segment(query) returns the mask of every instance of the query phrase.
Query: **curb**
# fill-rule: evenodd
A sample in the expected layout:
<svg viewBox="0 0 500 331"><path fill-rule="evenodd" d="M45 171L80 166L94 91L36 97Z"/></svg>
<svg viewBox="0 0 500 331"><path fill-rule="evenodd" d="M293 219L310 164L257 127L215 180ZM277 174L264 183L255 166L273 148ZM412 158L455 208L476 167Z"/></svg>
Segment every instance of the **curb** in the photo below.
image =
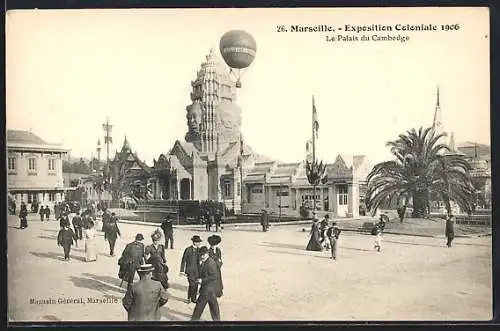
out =
<svg viewBox="0 0 500 331"><path fill-rule="evenodd" d="M384 234L407 236L421 237L432 238L444 238L444 236L438 235L430 235L410 233L404 233L388 231L384 231ZM159 227L161 225L158 223L140 221L119 220L120 223L151 226ZM234 230L230 228L239 227L261 225L258 223L227 223L222 225L225 226L225 230ZM173 227L178 229L198 231L199 230L204 230L204 225L174 225ZM278 226L295 225L306 224L310 224L310 221L295 221L291 222L272 223L271 226L273 227ZM370 232L368 230L358 229L353 229L343 228L342 231L354 232L362 234L370 235ZM491 234L480 234L478 235L456 235L455 238L465 238L480 237L491 236ZM97 219L102 220L98 217Z"/></svg>

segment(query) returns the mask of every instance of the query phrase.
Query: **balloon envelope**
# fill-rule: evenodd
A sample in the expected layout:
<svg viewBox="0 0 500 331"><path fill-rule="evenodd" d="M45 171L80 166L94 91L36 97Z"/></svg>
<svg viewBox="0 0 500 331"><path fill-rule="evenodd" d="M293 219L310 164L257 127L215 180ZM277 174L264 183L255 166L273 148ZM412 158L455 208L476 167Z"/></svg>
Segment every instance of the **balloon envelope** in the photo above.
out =
<svg viewBox="0 0 500 331"><path fill-rule="evenodd" d="M251 64L255 57L257 48L255 40L251 34L241 30L231 30L223 35L220 41L220 51L224 60L229 67L236 69L242 69L247 67Z"/></svg>

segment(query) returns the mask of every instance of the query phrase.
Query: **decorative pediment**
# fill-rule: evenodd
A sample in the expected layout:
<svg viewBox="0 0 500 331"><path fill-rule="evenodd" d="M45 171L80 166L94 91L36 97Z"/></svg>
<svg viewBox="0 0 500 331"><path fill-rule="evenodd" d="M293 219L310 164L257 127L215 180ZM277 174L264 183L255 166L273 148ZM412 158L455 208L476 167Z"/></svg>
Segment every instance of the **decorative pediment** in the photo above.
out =
<svg viewBox="0 0 500 331"><path fill-rule="evenodd" d="M159 161L154 160L154 168L158 170L167 170L171 168L171 164L170 162L164 154L161 154L158 160Z"/></svg>

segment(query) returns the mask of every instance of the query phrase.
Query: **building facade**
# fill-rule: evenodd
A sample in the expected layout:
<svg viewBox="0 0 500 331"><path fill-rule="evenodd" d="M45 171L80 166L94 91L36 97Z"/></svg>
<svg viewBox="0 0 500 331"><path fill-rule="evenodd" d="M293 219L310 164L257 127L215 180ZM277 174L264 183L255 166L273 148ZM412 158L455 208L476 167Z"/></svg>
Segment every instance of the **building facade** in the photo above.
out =
<svg viewBox="0 0 500 331"><path fill-rule="evenodd" d="M47 205L52 208L54 203L65 200L65 190L62 168L63 160L67 155L69 150L57 144L51 144L46 142L31 132L18 130L7 130L7 160L8 192L15 201L18 209L22 201L30 205L35 202L37 202L42 205Z"/></svg>
<svg viewBox="0 0 500 331"><path fill-rule="evenodd" d="M440 100L439 87L437 90L437 97L432 128L438 134L447 134L442 138L441 142L448 145L450 153L461 154L465 156L471 166L470 176L473 184L476 189L476 206L482 208L491 208L491 151L490 146L469 141L467 142L456 143L454 133L446 131L442 119ZM444 212L445 209L443 201L434 201L431 208L433 212ZM460 209L457 204L452 201L451 205L453 214L457 214L461 213Z"/></svg>
<svg viewBox="0 0 500 331"><path fill-rule="evenodd" d="M236 104L235 83L231 80L227 69L223 66L213 50L210 50L192 82L191 103L186 108L187 130L184 141L176 141L170 150L153 161L153 167L145 171L151 173L147 184L151 187L153 199L173 200L182 199L223 201L228 209L233 209L237 213L259 213L263 209L282 215L298 216L302 205L310 207L316 195L317 209L331 213L337 217L357 217L359 213L359 206L363 199L363 188L366 184L366 177L370 169L365 156L339 155L334 163L327 165L328 182L318 186L315 193L307 180L305 170L305 160L294 163L282 163L256 153L243 139L241 132L241 110Z"/></svg>

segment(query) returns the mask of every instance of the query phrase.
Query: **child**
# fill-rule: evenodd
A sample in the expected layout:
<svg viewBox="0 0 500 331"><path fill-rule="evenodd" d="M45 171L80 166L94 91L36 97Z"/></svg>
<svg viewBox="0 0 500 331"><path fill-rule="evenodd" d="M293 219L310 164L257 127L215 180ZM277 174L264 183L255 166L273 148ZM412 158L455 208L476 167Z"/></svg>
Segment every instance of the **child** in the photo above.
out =
<svg viewBox="0 0 500 331"><path fill-rule="evenodd" d="M329 244L331 251L331 259L336 260L337 245L339 237L341 231L338 227L336 223L337 222L333 222L331 227L329 227L326 233L327 236L329 240Z"/></svg>
<svg viewBox="0 0 500 331"><path fill-rule="evenodd" d="M381 251L382 239L382 231L383 231L381 227L380 226L376 226L374 230L375 234L375 244L374 249L378 249L377 250L379 253Z"/></svg>

